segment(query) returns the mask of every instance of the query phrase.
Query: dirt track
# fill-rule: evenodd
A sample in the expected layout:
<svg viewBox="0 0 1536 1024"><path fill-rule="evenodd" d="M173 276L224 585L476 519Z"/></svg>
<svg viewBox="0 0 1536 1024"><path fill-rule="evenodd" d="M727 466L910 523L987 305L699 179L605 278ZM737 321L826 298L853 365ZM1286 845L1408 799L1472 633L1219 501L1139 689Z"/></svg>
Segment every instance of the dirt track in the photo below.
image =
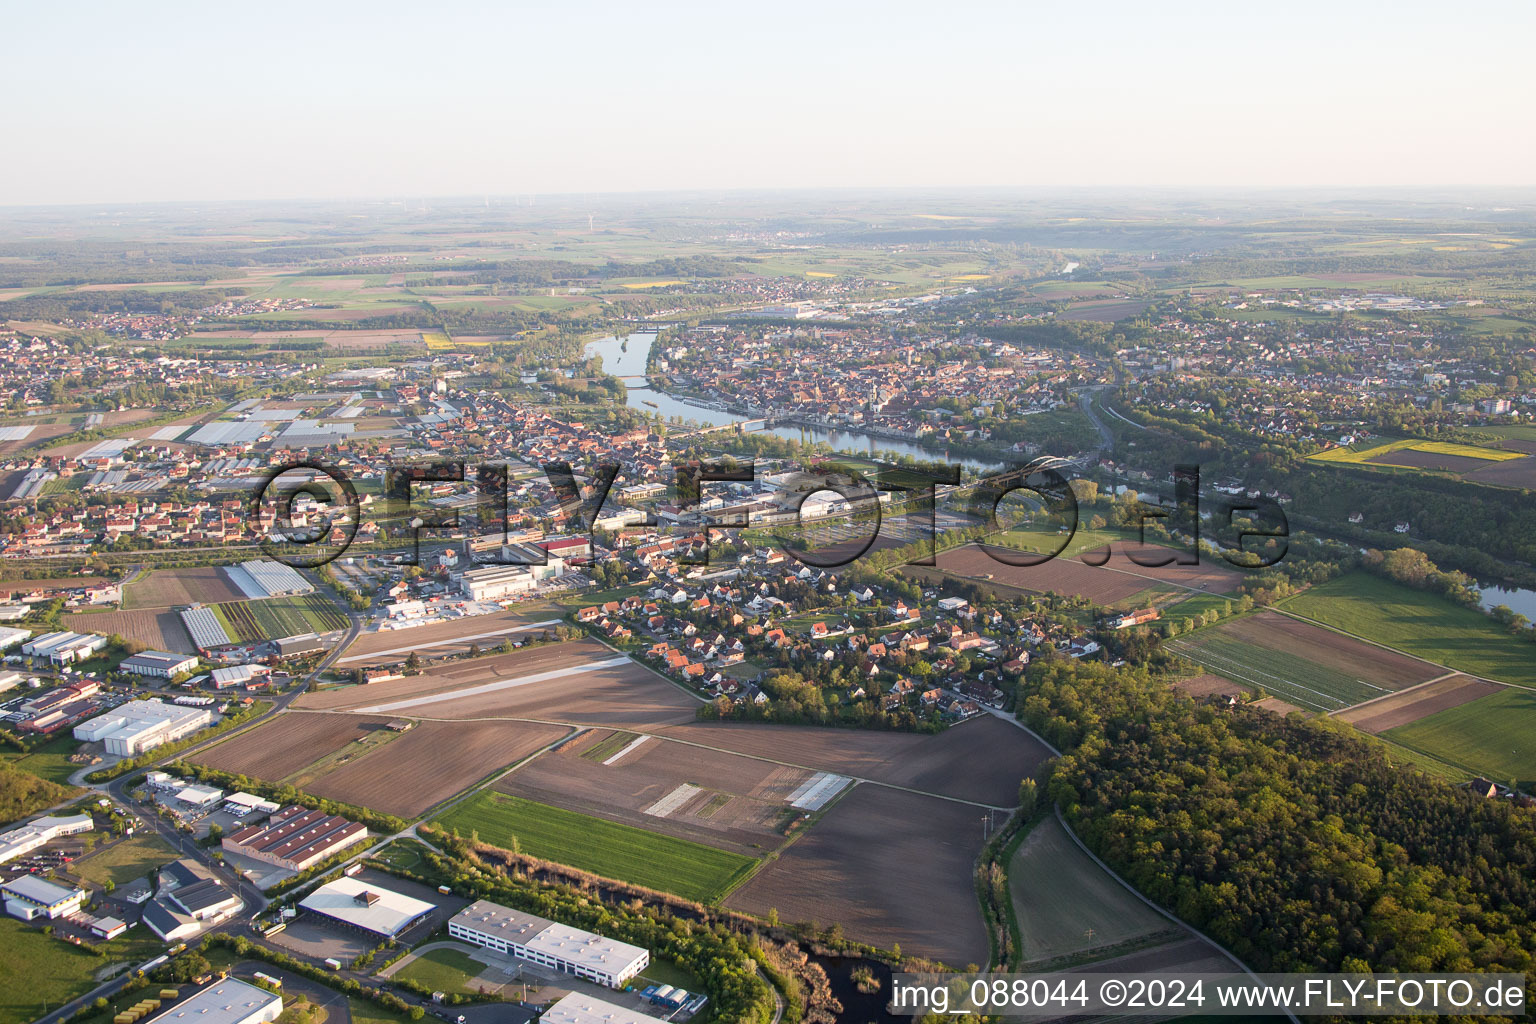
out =
<svg viewBox="0 0 1536 1024"><path fill-rule="evenodd" d="M363 633L343 654L338 663L342 668L404 662L411 651L417 651L423 659L467 651L472 644L484 650L495 648L504 638L524 639L542 636L545 627L525 628L534 623L548 623L550 629L559 622L547 611L542 612L509 610L487 615L469 617L403 629Z"/></svg>

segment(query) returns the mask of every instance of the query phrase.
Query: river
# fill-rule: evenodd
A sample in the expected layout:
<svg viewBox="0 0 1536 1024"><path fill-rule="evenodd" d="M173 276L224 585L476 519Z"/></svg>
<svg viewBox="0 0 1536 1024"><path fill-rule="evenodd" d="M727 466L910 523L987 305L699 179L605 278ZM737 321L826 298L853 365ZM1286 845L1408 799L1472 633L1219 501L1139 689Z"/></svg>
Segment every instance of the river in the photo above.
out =
<svg viewBox="0 0 1536 1024"><path fill-rule="evenodd" d="M1481 595L1480 602L1485 611L1502 604L1532 621L1536 621L1536 591L1520 588L1507 588L1479 583L1477 585Z"/></svg>
<svg viewBox="0 0 1536 1024"><path fill-rule="evenodd" d="M674 417L704 425L719 426L744 421L746 417L724 410L698 405L651 387L645 373L650 349L656 338L656 333L642 332L629 335L627 339L611 336L587 342L584 357L602 356L604 372L620 377L628 388L626 405L659 414L670 421ZM1001 458L995 463L953 456L946 452L925 448L913 442L897 439L878 437L862 431L785 424L763 430L770 435L807 444L825 443L834 451L865 455L894 453L932 462L957 463L976 473L986 472L1005 462Z"/></svg>

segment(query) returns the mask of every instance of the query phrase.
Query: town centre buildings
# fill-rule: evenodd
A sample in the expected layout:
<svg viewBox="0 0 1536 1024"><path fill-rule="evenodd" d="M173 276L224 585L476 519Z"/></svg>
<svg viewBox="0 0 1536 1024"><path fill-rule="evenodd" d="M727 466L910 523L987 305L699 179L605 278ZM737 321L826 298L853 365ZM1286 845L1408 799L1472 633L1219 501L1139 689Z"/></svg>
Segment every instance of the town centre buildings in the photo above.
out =
<svg viewBox="0 0 1536 1024"><path fill-rule="evenodd" d="M449 921L449 935L475 944L563 971L614 988L620 988L649 964L649 954L646 949L532 915L481 899L464 908Z"/></svg>

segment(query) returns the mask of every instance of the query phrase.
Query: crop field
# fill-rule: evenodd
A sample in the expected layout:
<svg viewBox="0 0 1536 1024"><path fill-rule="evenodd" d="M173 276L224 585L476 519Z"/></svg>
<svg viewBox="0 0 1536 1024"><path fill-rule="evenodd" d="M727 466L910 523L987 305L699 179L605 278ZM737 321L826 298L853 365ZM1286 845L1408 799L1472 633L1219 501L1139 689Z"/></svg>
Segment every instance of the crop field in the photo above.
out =
<svg viewBox="0 0 1536 1024"><path fill-rule="evenodd" d="M155 570L143 579L124 586L123 608L128 609L161 609L196 603L212 604L245 600L245 595L225 575L218 566Z"/></svg>
<svg viewBox="0 0 1536 1024"><path fill-rule="evenodd" d="M1465 769L1470 774L1480 774L1500 783L1516 782L1528 790L1536 781L1536 692L1512 688L1503 689L1384 732L1383 737L1399 745L1422 752L1448 764Z"/></svg>
<svg viewBox="0 0 1536 1024"><path fill-rule="evenodd" d="M474 616L402 629L375 631L361 634L338 661L341 666L372 665L402 662L414 651L423 659L464 652L476 644L484 651L492 649L506 639L516 640L539 636L564 622L559 613L543 611L532 612L515 609L481 616Z"/></svg>
<svg viewBox="0 0 1536 1024"><path fill-rule="evenodd" d="M1536 458L1527 458L1521 460L1502 462L1485 466L1461 475L1465 480L1497 486L1515 487L1529 489L1536 489Z"/></svg>
<svg viewBox="0 0 1536 1024"><path fill-rule="evenodd" d="M677 686L593 640L579 640L436 665L418 675L357 687L347 687L305 695L296 703L305 708L337 708L446 719L501 717L538 719L617 728L645 728L693 720L700 701Z"/></svg>
<svg viewBox="0 0 1536 1024"><path fill-rule="evenodd" d="M1037 593L1051 592L1084 597L1101 606L1132 605L1136 597L1151 588L1170 585L1206 593L1223 593L1237 588L1242 576L1236 571L1205 558L1199 565L1150 568L1135 565L1118 550L1104 567L1089 566L1074 558L1058 557L1038 565L1025 567L1008 565L993 558L976 545L968 545L938 555L938 568L945 572L974 579L991 579L1008 586Z"/></svg>
<svg viewBox="0 0 1536 1024"><path fill-rule="evenodd" d="M437 820L439 824L466 836L477 830L483 842L510 849L514 846L523 854L564 864L581 870L703 902L715 902L742 880L757 863L753 858L487 790L476 795Z"/></svg>
<svg viewBox="0 0 1536 1024"><path fill-rule="evenodd" d="M256 642L309 633L324 633L347 628L348 620L327 598L318 593L306 595L221 603L215 607L215 614L226 623L236 642Z"/></svg>
<svg viewBox="0 0 1536 1024"><path fill-rule="evenodd" d="M636 734L616 730L603 734L598 732L599 740L581 750L580 756L584 759L599 763L606 763L609 759L618 757L640 738Z"/></svg>
<svg viewBox="0 0 1536 1024"><path fill-rule="evenodd" d="M1064 320L1077 320L1110 323L1138 316L1146 310L1148 304L1146 300L1120 300L1110 299L1082 302L1075 302L1059 317Z"/></svg>
<svg viewBox="0 0 1536 1024"><path fill-rule="evenodd" d="M1427 660L1478 676L1528 686L1536 686L1536 657L1531 644L1508 633L1481 612L1455 604L1437 595L1407 588L1359 571L1311 588L1280 603L1285 610Z"/></svg>
<svg viewBox="0 0 1536 1024"><path fill-rule="evenodd" d="M878 786L860 785L834 804L806 835L786 849L725 901L730 908L764 917L773 909L785 923L813 921L821 927L839 923L848 934L887 949L899 944L904 954L934 958L956 967L988 961L988 941L972 881L972 865L982 845L982 811L973 806Z"/></svg>
<svg viewBox="0 0 1536 1024"><path fill-rule="evenodd" d="M1503 689L1498 685L1459 674L1453 675L1338 713L1334 717L1352 724L1364 732L1377 734L1416 722L1439 712L1462 705Z"/></svg>
<svg viewBox="0 0 1536 1024"><path fill-rule="evenodd" d="M1312 461L1349 464L1360 464L1383 460L1384 456L1405 451L1433 455L1493 462L1519 459L1525 457L1520 453L1449 442L1414 439L1403 439L1365 448L1337 447L1307 457Z"/></svg>
<svg viewBox="0 0 1536 1024"><path fill-rule="evenodd" d="M583 736L532 761L499 781L494 788L505 793L756 857L782 844L785 835L779 830L794 814L786 802L814 774L808 770L650 737L641 740L628 732Z"/></svg>
<svg viewBox="0 0 1536 1024"><path fill-rule="evenodd" d="M1215 630L1206 630L1168 641L1167 648L1214 673L1254 689L1261 689L1305 709L1316 711L1338 710L1389 692L1311 660L1301 654L1277 650L1225 635Z"/></svg>
<svg viewBox="0 0 1536 1024"><path fill-rule="evenodd" d="M389 719L354 716L284 712L273 719L204 750L195 757L196 762L215 768L274 782L284 779L331 753L359 740L370 732L382 728Z"/></svg>
<svg viewBox="0 0 1536 1024"><path fill-rule="evenodd" d="M1186 932L1173 937L1169 941L1107 959L1095 960L1089 969L1096 973L1114 973L1123 975L1127 973L1232 973L1238 971L1240 967L1206 942ZM1219 1021L1228 1021L1244 1018L1217 1017L1208 1019Z"/></svg>
<svg viewBox="0 0 1536 1024"><path fill-rule="evenodd" d="M828 729L810 726L744 724L697 721L656 730L660 736L785 764L891 784L923 792L1009 808L1016 804L1019 782L1049 757L1049 751L1025 731L993 716L981 716L933 734Z"/></svg>
<svg viewBox="0 0 1536 1024"><path fill-rule="evenodd" d="M1008 867L1010 893L1019 923L1024 961L1045 961L1124 943L1169 929L1172 924L1141 901L1088 857L1075 845L1055 816L1048 816L1033 828L1017 849Z"/></svg>
<svg viewBox="0 0 1536 1024"><path fill-rule="evenodd" d="M1441 667L1272 611L1263 611L1221 623L1211 632L1281 652L1295 653L1326 668L1355 679L1369 686L1394 691L1445 674Z"/></svg>
<svg viewBox="0 0 1536 1024"><path fill-rule="evenodd" d="M119 634L128 640L141 642L152 649L191 654L197 652L177 612L167 610L110 611L66 614L61 619L62 628L80 631L91 631L108 635Z"/></svg>
<svg viewBox="0 0 1536 1024"><path fill-rule="evenodd" d="M315 794L409 818L416 817L501 768L521 760L564 735L568 731L564 726L514 722L444 722L426 721L385 745L321 775L304 788Z"/></svg>

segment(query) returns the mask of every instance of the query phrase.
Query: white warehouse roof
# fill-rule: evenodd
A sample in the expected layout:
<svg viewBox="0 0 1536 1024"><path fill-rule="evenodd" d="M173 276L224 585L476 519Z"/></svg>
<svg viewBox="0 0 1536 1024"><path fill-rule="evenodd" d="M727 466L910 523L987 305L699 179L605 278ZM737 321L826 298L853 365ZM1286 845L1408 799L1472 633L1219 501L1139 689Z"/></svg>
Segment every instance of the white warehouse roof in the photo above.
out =
<svg viewBox="0 0 1536 1024"><path fill-rule="evenodd" d="M392 936L435 908L434 904L349 877L342 877L317 889L299 904L303 908L377 934Z"/></svg>
<svg viewBox="0 0 1536 1024"><path fill-rule="evenodd" d="M560 999L541 1016L540 1024L662 1024L662 1018L640 1013L597 998L573 992Z"/></svg>

